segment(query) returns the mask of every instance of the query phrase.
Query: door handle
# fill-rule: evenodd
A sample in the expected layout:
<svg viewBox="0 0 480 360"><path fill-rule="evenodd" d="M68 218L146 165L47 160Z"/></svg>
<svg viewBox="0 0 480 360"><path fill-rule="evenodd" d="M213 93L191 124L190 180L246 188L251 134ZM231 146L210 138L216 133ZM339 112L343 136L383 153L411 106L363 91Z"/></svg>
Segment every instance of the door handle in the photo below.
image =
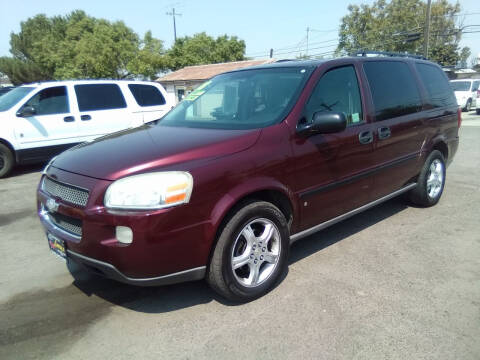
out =
<svg viewBox="0 0 480 360"><path fill-rule="evenodd" d="M381 140L389 138L391 135L391 131L389 127L381 127L377 129L378 133L378 137L380 141Z"/></svg>
<svg viewBox="0 0 480 360"><path fill-rule="evenodd" d="M373 135L372 131L365 131L360 133L359 134L359 140L361 144L368 144L372 142L373 140Z"/></svg>
<svg viewBox="0 0 480 360"><path fill-rule="evenodd" d="M64 118L64 122L74 122L75 120L76 119L72 116L67 116L65 117Z"/></svg>
<svg viewBox="0 0 480 360"><path fill-rule="evenodd" d="M82 121L86 121L91 119L91 116L89 115L81 115L81 119Z"/></svg>

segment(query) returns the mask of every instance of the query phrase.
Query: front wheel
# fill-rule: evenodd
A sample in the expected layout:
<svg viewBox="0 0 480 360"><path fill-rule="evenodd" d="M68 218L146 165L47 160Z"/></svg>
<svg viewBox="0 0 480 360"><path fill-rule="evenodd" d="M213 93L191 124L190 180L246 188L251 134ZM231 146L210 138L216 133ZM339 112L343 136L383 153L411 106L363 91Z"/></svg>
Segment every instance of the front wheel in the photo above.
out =
<svg viewBox="0 0 480 360"><path fill-rule="evenodd" d="M15 159L13 154L11 150L5 145L0 143L0 178L4 177L8 175L12 169L15 163Z"/></svg>
<svg viewBox="0 0 480 360"><path fill-rule="evenodd" d="M444 155L439 151L434 149L427 158L418 178L417 186L410 192L410 200L415 204L426 207L432 206L438 203L443 192L446 176L446 169Z"/></svg>
<svg viewBox="0 0 480 360"><path fill-rule="evenodd" d="M255 201L244 205L226 224L219 237L210 263L207 280L212 288L223 296L231 300L244 302L252 300L263 295L269 291L286 268L289 249L289 234L287 222L281 211L271 203L260 201Z"/></svg>

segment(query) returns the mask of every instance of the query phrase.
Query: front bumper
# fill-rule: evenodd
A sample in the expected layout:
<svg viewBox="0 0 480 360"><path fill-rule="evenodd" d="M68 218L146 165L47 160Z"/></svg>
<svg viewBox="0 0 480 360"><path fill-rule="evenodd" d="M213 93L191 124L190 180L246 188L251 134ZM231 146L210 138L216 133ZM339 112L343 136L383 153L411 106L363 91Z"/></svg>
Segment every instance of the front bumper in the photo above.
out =
<svg viewBox="0 0 480 360"><path fill-rule="evenodd" d="M67 259L73 261L89 271L126 284L141 286L158 286L190 281L200 280L205 277L206 270L206 266L203 266L174 273L162 276L147 278L132 278L125 275L119 271L116 267L111 264L96 260L67 249Z"/></svg>
<svg viewBox="0 0 480 360"><path fill-rule="evenodd" d="M37 192L37 204L39 218L46 231L65 241L67 257L82 264L87 268L105 276L125 283L143 285L157 285L183 281L203 279L214 235L214 230L209 219L201 207L190 204L162 210L135 212L111 212L103 206L103 197L106 189L111 182L87 177L50 167L47 175L57 181L78 186L91 192L86 206L82 207L68 203L39 188ZM53 222L49 215L47 201L53 198L59 206L53 214L76 219L81 225L81 234L76 234L66 231ZM133 242L127 245L117 241L115 231L116 226L128 226L133 231Z"/></svg>

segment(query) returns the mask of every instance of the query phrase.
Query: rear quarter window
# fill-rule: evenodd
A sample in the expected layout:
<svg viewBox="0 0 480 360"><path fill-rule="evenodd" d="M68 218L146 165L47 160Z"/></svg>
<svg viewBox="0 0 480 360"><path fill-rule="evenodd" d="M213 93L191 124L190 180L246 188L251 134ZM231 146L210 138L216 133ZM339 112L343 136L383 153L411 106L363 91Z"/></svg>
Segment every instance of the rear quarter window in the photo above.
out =
<svg viewBox="0 0 480 360"><path fill-rule="evenodd" d="M405 115L419 111L422 107L422 103L417 84L409 67L406 63L398 61L369 61L364 63L363 67L368 80L375 108L376 121L379 121Z"/></svg>
<svg viewBox="0 0 480 360"><path fill-rule="evenodd" d="M427 91L428 97L428 104L434 107L456 106L456 102L453 90L442 70L441 70L435 66L421 63L416 63L415 66Z"/></svg>
<svg viewBox="0 0 480 360"><path fill-rule="evenodd" d="M118 85L114 84L85 84L81 85L75 85L74 87L78 102L79 110L83 112L84 111L104 110L113 109L126 108L126 103L122 93Z"/></svg>
<svg viewBox="0 0 480 360"><path fill-rule="evenodd" d="M128 86L138 105L142 107L155 106L164 105L166 102L163 96L158 88L154 86L150 85L133 84L129 84Z"/></svg>

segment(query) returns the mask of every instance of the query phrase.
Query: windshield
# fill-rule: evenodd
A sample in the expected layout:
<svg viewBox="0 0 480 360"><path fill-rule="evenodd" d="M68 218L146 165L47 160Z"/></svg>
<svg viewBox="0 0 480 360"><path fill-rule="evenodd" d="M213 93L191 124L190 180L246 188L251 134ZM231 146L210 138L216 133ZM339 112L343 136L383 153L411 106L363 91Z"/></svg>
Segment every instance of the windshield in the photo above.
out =
<svg viewBox="0 0 480 360"><path fill-rule="evenodd" d="M453 81L455 82L450 82L453 91L469 91L470 89L471 82L469 81Z"/></svg>
<svg viewBox="0 0 480 360"><path fill-rule="evenodd" d="M312 71L313 68L291 67L289 68L279 68L261 69L240 71L217 76L211 80L204 83L189 95L175 108L159 121L159 126L197 127L219 129L251 129L265 127L281 121L288 114Z"/></svg>
<svg viewBox="0 0 480 360"><path fill-rule="evenodd" d="M33 87L18 87L14 89L5 94L0 97L0 111L4 111L8 110L16 104L29 93L35 88Z"/></svg>

